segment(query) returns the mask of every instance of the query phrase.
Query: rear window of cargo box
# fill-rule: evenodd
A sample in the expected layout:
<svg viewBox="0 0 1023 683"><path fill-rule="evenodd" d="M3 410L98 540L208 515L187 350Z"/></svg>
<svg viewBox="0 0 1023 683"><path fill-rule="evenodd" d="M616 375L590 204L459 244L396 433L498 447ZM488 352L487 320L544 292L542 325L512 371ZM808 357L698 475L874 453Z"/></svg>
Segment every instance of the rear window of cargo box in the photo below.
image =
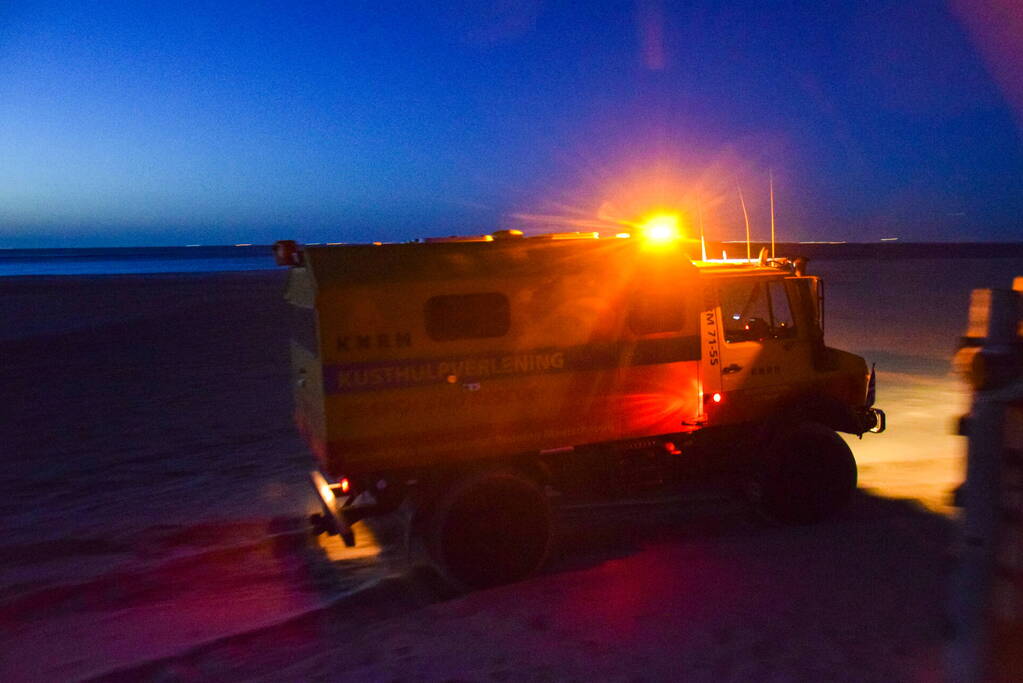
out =
<svg viewBox="0 0 1023 683"><path fill-rule="evenodd" d="M425 311L426 330L430 338L436 341L447 341L463 339L500 337L506 335L510 326L510 306L507 297L499 292L434 296L426 302Z"/></svg>

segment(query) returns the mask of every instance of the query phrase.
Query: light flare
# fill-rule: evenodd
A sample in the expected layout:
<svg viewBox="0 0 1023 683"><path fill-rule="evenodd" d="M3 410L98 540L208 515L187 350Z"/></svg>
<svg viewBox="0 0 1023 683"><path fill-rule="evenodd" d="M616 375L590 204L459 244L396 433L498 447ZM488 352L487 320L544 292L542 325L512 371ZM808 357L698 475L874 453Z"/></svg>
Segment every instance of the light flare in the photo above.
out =
<svg viewBox="0 0 1023 683"><path fill-rule="evenodd" d="M648 241L661 243L679 240L682 236L678 214L660 213L649 217L642 224L642 233Z"/></svg>

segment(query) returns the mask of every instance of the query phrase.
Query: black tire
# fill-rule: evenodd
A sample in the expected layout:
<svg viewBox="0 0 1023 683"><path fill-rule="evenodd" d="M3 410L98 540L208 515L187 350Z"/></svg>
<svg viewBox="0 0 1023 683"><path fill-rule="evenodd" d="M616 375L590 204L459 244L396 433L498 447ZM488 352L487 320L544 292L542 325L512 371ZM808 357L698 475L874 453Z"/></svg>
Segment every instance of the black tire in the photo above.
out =
<svg viewBox="0 0 1023 683"><path fill-rule="evenodd" d="M804 422L780 431L774 438L767 451L759 481L759 503L762 511L770 518L788 524L810 524L832 516L846 507L850 501L857 486L857 468L854 456L848 446L836 432L821 424L813 422Z"/></svg>
<svg viewBox="0 0 1023 683"><path fill-rule="evenodd" d="M457 590L477 589L508 583L524 578L539 569L547 558L552 538L552 518L550 504L544 491L537 483L516 471L501 469L471 474L449 486L431 512L425 528L426 548L432 562L446 581Z"/></svg>

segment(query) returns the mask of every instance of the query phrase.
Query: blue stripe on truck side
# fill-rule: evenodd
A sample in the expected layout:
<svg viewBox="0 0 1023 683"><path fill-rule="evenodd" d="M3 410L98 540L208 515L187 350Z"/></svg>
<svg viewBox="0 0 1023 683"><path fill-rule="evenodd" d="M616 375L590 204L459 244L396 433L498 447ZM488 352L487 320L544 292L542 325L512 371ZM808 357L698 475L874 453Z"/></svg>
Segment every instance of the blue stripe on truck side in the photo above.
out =
<svg viewBox="0 0 1023 683"><path fill-rule="evenodd" d="M329 365L324 367L324 386L326 394L339 394L415 387L454 382L463 383L495 378L607 369L619 367L700 360L700 341L698 335L658 339L643 339L633 343L591 344L562 348L546 348L527 351L434 358L423 358Z"/></svg>

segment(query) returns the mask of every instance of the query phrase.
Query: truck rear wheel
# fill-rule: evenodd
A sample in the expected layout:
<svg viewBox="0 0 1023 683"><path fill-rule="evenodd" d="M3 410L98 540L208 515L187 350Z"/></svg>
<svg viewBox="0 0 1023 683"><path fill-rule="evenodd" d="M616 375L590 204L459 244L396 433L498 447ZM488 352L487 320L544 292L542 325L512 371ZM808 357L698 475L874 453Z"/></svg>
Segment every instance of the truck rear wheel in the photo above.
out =
<svg viewBox="0 0 1023 683"><path fill-rule="evenodd" d="M808 524L824 519L838 512L848 504L857 486L857 466L851 450L838 434L824 425L813 422L803 422L783 430L775 436L768 450L760 480L759 505L769 517L785 523Z"/></svg>
<svg viewBox="0 0 1023 683"><path fill-rule="evenodd" d="M501 469L475 473L457 481L446 490L429 516L424 529L427 550L433 563L447 582L461 590L493 586L518 580L536 571L546 559L552 538L552 520L550 504L544 491L537 483L513 470Z"/></svg>

